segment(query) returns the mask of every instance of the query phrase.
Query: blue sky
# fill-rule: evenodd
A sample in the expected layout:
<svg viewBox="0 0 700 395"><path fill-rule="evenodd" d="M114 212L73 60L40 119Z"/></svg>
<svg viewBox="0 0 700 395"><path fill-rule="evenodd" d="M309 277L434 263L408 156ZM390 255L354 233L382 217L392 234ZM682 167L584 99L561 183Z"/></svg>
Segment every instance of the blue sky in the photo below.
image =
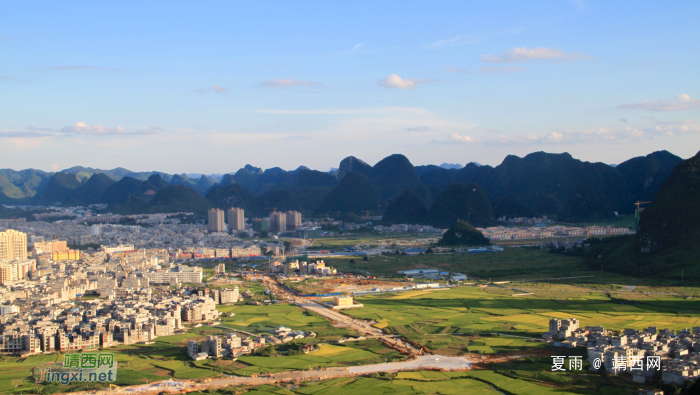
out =
<svg viewBox="0 0 700 395"><path fill-rule="evenodd" d="M0 16L0 167L54 170L79 165L104 168L125 167L135 170L212 173L232 172L246 164L292 169L301 165L326 170L351 154L372 164L393 153L404 153L415 165L477 162L497 166L508 153L521 156L534 151L567 152L583 160L616 163L663 148L687 159L700 149L700 36L697 24L700 1L558 1L394 1L316 2L304 1L158 2L3 1Z"/></svg>

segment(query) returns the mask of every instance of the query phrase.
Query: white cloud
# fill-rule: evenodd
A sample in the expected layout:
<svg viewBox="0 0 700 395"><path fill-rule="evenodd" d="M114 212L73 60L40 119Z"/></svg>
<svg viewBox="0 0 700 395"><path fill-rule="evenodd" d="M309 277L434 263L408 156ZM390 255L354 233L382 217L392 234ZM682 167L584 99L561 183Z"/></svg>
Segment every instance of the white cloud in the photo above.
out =
<svg viewBox="0 0 700 395"><path fill-rule="evenodd" d="M260 86L269 87L279 87L286 88L298 86L302 86L312 88L326 88L325 84L316 82L300 80L286 79L271 79L261 83Z"/></svg>
<svg viewBox="0 0 700 395"><path fill-rule="evenodd" d="M652 111L680 111L694 109L700 109L700 100L694 99L688 94L680 94L675 97L675 101L642 101L642 102L625 105L618 105L617 108L622 109L634 109Z"/></svg>
<svg viewBox="0 0 700 395"><path fill-rule="evenodd" d="M108 127L101 125L88 125L83 122L78 122L74 125L65 127L60 130L60 132L69 134L101 136L110 135L143 135L156 134L159 128L152 127L136 130L126 129L120 126L114 127Z"/></svg>
<svg viewBox="0 0 700 395"><path fill-rule="evenodd" d="M700 134L700 125L693 120L687 119L686 120L662 122L651 120L652 126L644 128L627 127L619 128L609 128L601 127L583 131L563 130L555 128L544 134L531 133L526 135L506 135L496 129L487 129L489 133L498 134L498 137L486 138L477 138L456 133L449 134L446 140L433 142L435 143L464 144L480 143L487 144L505 144L512 145L517 144L550 143L608 142L627 143L642 140L652 140L660 138L666 138L686 134L695 133Z"/></svg>
<svg viewBox="0 0 700 395"><path fill-rule="evenodd" d="M545 60L564 61L579 60L594 59L589 55L581 53L567 52L562 50L545 47L541 47L529 48L523 47L509 50L502 54L496 56L490 55L481 55L480 60L487 62L498 63L523 62L533 60Z"/></svg>
<svg viewBox="0 0 700 395"><path fill-rule="evenodd" d="M478 141L469 136L465 135L461 135L457 133L453 133L448 136L448 138L449 142L456 143L464 144L468 144L478 142Z"/></svg>
<svg viewBox="0 0 700 395"><path fill-rule="evenodd" d="M654 122L654 126L642 130L649 133L660 134L670 136L674 136L678 134L696 133L700 133L700 124L695 123L695 121L690 119L675 121Z"/></svg>
<svg viewBox="0 0 700 395"><path fill-rule="evenodd" d="M215 92L216 93L221 94L229 92L229 89L226 88L222 86L216 85L214 85L210 87L205 89L196 89L195 92L200 94L205 95L211 92Z"/></svg>
<svg viewBox="0 0 700 395"><path fill-rule="evenodd" d="M378 81L378 85L388 88L409 89L413 89L418 84L429 82L433 82L435 80L421 79L417 79L411 78L405 79L395 74L393 74L383 79Z"/></svg>
<svg viewBox="0 0 700 395"><path fill-rule="evenodd" d="M463 68L451 67L442 67L443 70L450 73L458 73L467 74L471 74L473 73Z"/></svg>
<svg viewBox="0 0 700 395"><path fill-rule="evenodd" d="M520 72L525 71L525 69L524 68L514 67L483 67L479 69L481 70L480 71L486 74L508 74Z"/></svg>
<svg viewBox="0 0 700 395"><path fill-rule="evenodd" d="M520 34L523 30L523 28L518 26L507 30L482 34L464 34L437 41L423 46L424 48L429 49L437 50L445 48L456 47L481 43L497 37Z"/></svg>

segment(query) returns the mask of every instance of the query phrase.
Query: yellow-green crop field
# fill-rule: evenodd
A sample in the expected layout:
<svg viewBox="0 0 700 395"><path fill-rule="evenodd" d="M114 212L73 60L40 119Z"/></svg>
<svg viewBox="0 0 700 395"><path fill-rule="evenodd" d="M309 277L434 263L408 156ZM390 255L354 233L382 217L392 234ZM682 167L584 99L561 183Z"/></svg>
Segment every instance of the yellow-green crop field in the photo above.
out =
<svg viewBox="0 0 700 395"><path fill-rule="evenodd" d="M498 288L459 287L438 291L416 291L404 293L367 296L357 299L366 307L345 312L354 317L376 321L375 326L389 332L402 335L430 347L429 342L434 342L433 349L445 348L452 342L460 342L458 334L488 334L495 333L535 337L539 337L548 330L548 322L552 317L561 319L572 317L579 319L582 327L588 325L594 326L601 325L609 329L618 330L627 328L642 329L652 326L677 330L700 325L700 301L672 295L628 292L630 298L626 300L626 293L618 290L613 296L599 290L576 287L569 287L557 295L554 285L540 289L547 296L539 297L536 285L531 291L535 294L528 296L512 296L515 291ZM476 351L491 352L489 348L503 351L539 346L528 339L501 337L497 338L484 338L459 345L467 351Z"/></svg>

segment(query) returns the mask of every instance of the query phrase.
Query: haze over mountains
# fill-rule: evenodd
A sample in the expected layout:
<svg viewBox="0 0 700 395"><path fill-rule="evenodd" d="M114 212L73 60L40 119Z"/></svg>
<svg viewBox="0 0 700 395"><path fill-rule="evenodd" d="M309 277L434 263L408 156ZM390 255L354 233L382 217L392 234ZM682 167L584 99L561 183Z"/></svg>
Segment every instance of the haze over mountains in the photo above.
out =
<svg viewBox="0 0 700 395"><path fill-rule="evenodd" d="M233 173L213 176L201 175L195 179L183 174L169 174L161 172L132 172L123 168L109 170L75 167L56 173L29 169L18 171L7 169L0 170L0 202L5 204L82 205L97 203L110 204L109 211L126 214L177 211L205 212L210 207L243 207L250 216L263 216L272 209L300 211L305 214L346 213L384 215L389 222L410 222L427 223L446 228L460 218L476 226L489 226L499 217L546 215L570 222L612 219L617 213L631 213L637 200L651 200L682 159L666 151L658 151L643 157L633 158L616 166L579 161L567 153L555 154L536 152L523 157L507 156L500 165L493 167L470 163L463 167L453 164L414 166L405 156L395 153L372 166L356 157L345 157L334 172L323 172L301 167L289 172L279 168L263 169L248 165Z"/></svg>

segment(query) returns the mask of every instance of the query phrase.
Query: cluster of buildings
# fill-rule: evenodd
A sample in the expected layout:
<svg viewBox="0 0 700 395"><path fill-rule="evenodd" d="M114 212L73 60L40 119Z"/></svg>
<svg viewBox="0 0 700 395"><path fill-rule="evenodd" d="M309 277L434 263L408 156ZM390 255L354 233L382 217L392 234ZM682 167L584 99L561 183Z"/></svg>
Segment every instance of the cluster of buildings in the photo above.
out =
<svg viewBox="0 0 700 395"><path fill-rule="evenodd" d="M238 233L246 230L244 210L240 208L233 207L228 209L225 214L224 210L213 208L208 211L208 230L212 233L220 233L228 231L232 233ZM293 231L302 226L302 216L300 212L294 211L279 212L275 210L270 213L270 218L257 218L252 220L252 230L256 232L262 232L262 231L279 233L282 232ZM226 213L228 218L228 225L225 221Z"/></svg>
<svg viewBox="0 0 700 395"><path fill-rule="evenodd" d="M248 337L240 337L235 333L229 333L222 336L209 336L204 340L200 342L193 340L188 341L188 353L191 358L195 360L201 360L209 358L234 357L252 353L257 349L265 346L269 344L276 345L287 343L294 340L315 337L315 333L311 332L295 331L285 327L279 327L270 334L252 335Z"/></svg>
<svg viewBox="0 0 700 395"><path fill-rule="evenodd" d="M554 222L546 216L538 217L521 217L507 218L506 216L502 216L497 219L498 222L505 222L510 224L519 225L537 225L535 224L543 225Z"/></svg>
<svg viewBox="0 0 700 395"><path fill-rule="evenodd" d="M628 228L616 227L609 226L605 227L600 226L578 227L553 226L515 227L511 227L497 226L499 227L477 228L484 236L490 240L517 240L543 238L566 237L578 236L587 238L593 236L616 235L634 233L634 231Z"/></svg>
<svg viewBox="0 0 700 395"><path fill-rule="evenodd" d="M219 300L193 293L187 294L183 288L178 296L167 295L155 296L150 288L143 288L138 290L128 289L117 299L108 300L96 299L84 302L76 306L71 304L63 303L44 308L22 311L15 307L12 311L0 317L2 321L2 333L0 337L0 352L10 354L27 355L57 351L64 352L84 350L94 350L125 344L149 342L160 336L168 336L181 332L185 323L195 323L215 320L220 316L216 306L223 298Z"/></svg>
<svg viewBox="0 0 700 395"><path fill-rule="evenodd" d="M373 227L374 230L381 233L404 233L408 232L419 233L435 233L440 234L444 233L447 229L441 229L432 227L428 225L406 224L392 224L394 225L388 226L377 225Z"/></svg>
<svg viewBox="0 0 700 395"><path fill-rule="evenodd" d="M286 263L278 261L274 261L270 263L270 267L269 269L270 273L281 273L285 275L295 274L306 275L323 275L328 276L335 275L338 271L334 268L326 265L323 260L309 263L305 261L300 262L297 260L291 260Z"/></svg>
<svg viewBox="0 0 700 395"><path fill-rule="evenodd" d="M62 248L53 244L50 249L46 244L40 249L42 256L33 258L54 260L53 252L59 252L54 258L76 260L77 251L71 251L67 246L100 246L133 245L135 249L152 248L173 250L190 248L194 250L211 248L230 249L235 246L247 248L254 244L264 247L278 247L281 251L284 246L283 242L275 240L253 242L254 231L248 227L234 234L218 232L210 232L207 225L194 223L181 223L181 219L186 213L150 214L127 216L113 216L120 219L130 219L130 225L113 223L110 215L94 215L86 208L69 208L62 211L72 210L76 215L74 219L51 222L36 221L0 220L0 231L11 228L27 235L27 247L33 247L35 243L51 242L57 240L66 241L67 245Z"/></svg>
<svg viewBox="0 0 700 395"><path fill-rule="evenodd" d="M682 386L688 381L700 379L700 327L678 331L668 329L658 330L654 326L643 330L627 329L615 334L601 326L587 326L581 330L579 321L574 318L561 320L552 318L549 323L549 331L543 337L558 346L571 348L578 347L586 347L591 371L602 369L611 374L631 373L635 382L643 383L656 375L661 370L661 379L664 383Z"/></svg>
<svg viewBox="0 0 700 395"><path fill-rule="evenodd" d="M412 269L410 270L398 271L398 273L413 278L438 279L446 279L448 278L453 281L463 281L468 279L467 275L460 273L452 272L440 271L436 269Z"/></svg>

